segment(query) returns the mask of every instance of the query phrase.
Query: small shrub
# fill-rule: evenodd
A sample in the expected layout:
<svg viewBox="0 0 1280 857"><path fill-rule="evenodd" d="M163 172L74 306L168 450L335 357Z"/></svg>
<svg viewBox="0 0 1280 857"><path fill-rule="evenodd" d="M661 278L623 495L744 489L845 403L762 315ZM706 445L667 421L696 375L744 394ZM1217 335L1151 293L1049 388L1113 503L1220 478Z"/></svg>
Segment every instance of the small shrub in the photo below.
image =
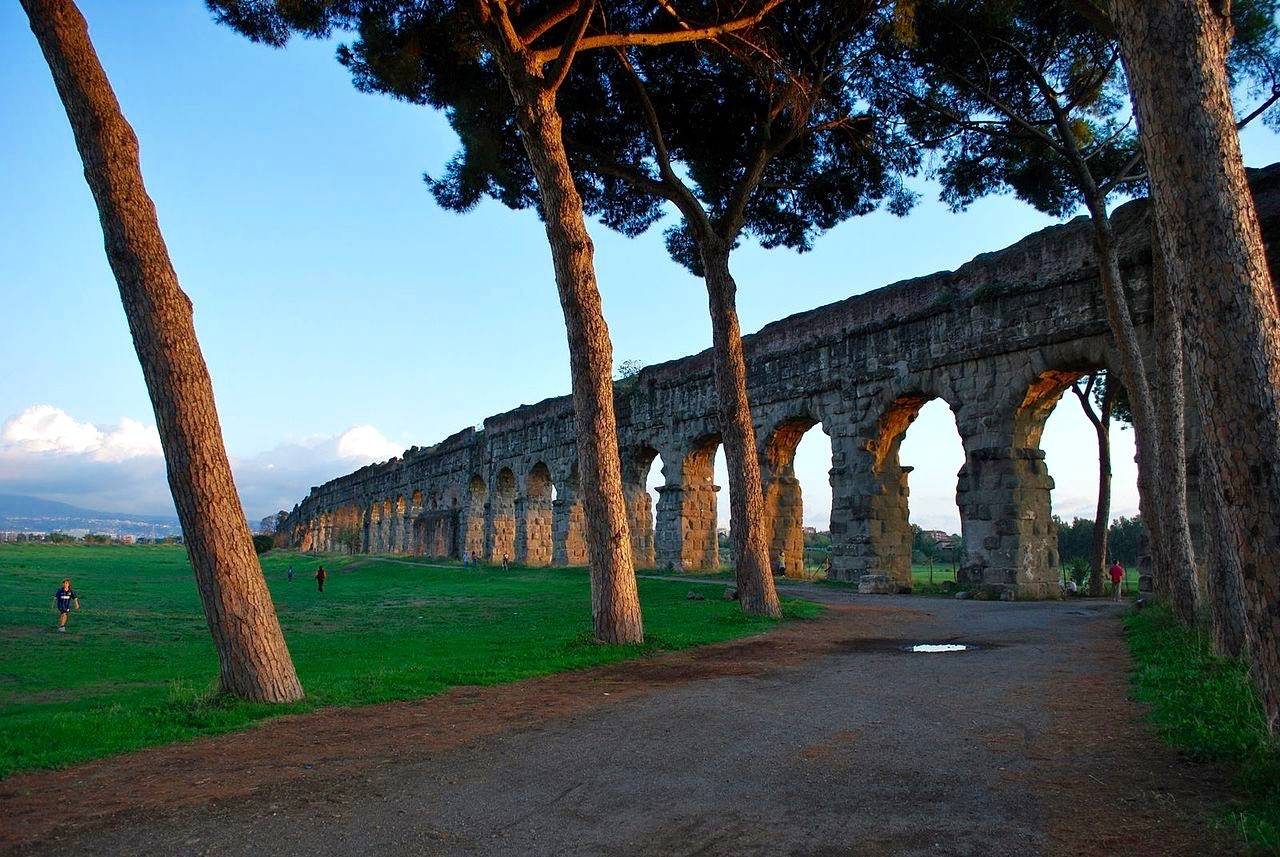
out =
<svg viewBox="0 0 1280 857"><path fill-rule="evenodd" d="M1067 565L1067 573L1070 579L1076 583L1078 587L1083 588L1088 580L1091 572L1091 563L1086 559L1082 557L1073 557Z"/></svg>
<svg viewBox="0 0 1280 857"><path fill-rule="evenodd" d="M271 550L274 546L274 537L270 535L256 535L252 536L255 552L259 555L263 554Z"/></svg>

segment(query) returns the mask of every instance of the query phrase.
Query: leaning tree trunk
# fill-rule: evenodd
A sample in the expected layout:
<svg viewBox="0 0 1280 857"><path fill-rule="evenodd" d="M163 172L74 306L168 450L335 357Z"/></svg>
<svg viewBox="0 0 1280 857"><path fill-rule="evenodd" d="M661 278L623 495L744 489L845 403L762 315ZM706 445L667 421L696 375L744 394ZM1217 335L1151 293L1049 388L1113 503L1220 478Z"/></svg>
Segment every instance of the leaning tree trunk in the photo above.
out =
<svg viewBox="0 0 1280 857"><path fill-rule="evenodd" d="M642 643L644 636L622 480L613 395L611 342L593 265L593 245L586 227L584 208L570 168L554 93L540 86L538 69L524 66L495 46L494 50L513 95L521 138L537 181L568 338L580 478L590 560L593 619L596 638L604 643Z"/></svg>
<svg viewBox="0 0 1280 857"><path fill-rule="evenodd" d="M1121 380L1128 394L1134 416L1140 477L1139 488L1144 494L1143 513L1149 512L1155 520L1147 524L1152 537L1157 587L1163 577L1168 586L1169 599L1175 613L1184 624L1191 625L1195 618L1195 589L1180 582L1186 560L1181 549L1189 548L1190 542L1180 543L1167 520L1168 506L1161 495L1160 467L1165 460L1158 416L1120 271L1116 239L1101 196L1091 195L1087 200L1100 269L1100 276Z"/></svg>
<svg viewBox="0 0 1280 857"><path fill-rule="evenodd" d="M781 616L781 611L769 563L769 538L765 526L762 481L753 422L748 400L746 366L736 306L736 283L729 269L728 248L716 238L703 236L700 241L713 330L713 361L715 382L719 405L722 439L725 447L730 485L731 526L736 559L736 577L743 610L750 615Z"/></svg>
<svg viewBox="0 0 1280 857"><path fill-rule="evenodd" d="M1155 217L1173 294L1184 309L1188 360L1202 402L1205 437L1222 495L1232 545L1238 557L1247 596L1249 652L1271 732L1280 724L1280 312L1249 187L1246 182L1226 72L1231 22L1210 0L1113 0L1112 6L1150 177Z"/></svg>
<svg viewBox="0 0 1280 857"><path fill-rule="evenodd" d="M116 279L157 422L171 489L206 616L220 661L220 684L223 691L257 702L290 702L303 696L251 539L223 444L211 382L194 329L191 303L180 287L141 174L137 139L126 121L90 40L85 20L71 0L21 0L67 112L104 231L106 253Z"/></svg>

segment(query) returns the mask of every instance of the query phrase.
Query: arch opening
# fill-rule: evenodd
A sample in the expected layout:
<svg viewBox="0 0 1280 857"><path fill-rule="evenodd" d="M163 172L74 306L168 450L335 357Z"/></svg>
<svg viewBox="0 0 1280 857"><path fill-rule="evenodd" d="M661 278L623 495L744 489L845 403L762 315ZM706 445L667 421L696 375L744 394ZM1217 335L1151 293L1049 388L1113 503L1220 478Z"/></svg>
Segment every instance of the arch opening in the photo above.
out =
<svg viewBox="0 0 1280 857"><path fill-rule="evenodd" d="M1036 510L1045 521L1044 530L1052 536L1043 547L1044 559L1063 586L1087 592L1094 555L1094 537L1097 524L1100 477L1105 454L1110 473L1106 521L1108 536L1103 566L1118 559L1128 572L1126 585L1136 591L1138 550L1142 527L1139 515L1135 437L1132 427L1114 417L1110 420L1105 453L1099 441L1098 431L1072 388L1078 382L1082 393L1088 388L1088 378L1096 373L1103 384L1119 380L1097 367L1045 371L1032 382L1014 418L1014 443L1032 449L1043 493L1042 508ZM1090 388L1086 398L1096 418L1101 418L1099 398ZM1200 516L1193 516L1193 537L1200 539L1202 534Z"/></svg>
<svg viewBox="0 0 1280 857"><path fill-rule="evenodd" d="M923 585L936 586L955 581L964 558L964 538L958 498L959 476L965 465L966 456L954 413L948 403L940 398L932 398L917 406L912 418L904 425L897 441L896 458L901 474L901 503L907 519L910 542L907 546L912 587Z"/></svg>
<svg viewBox="0 0 1280 857"><path fill-rule="evenodd" d="M656 533L654 513L656 506L654 493L651 489L655 479L655 470L661 473L661 467L655 468L654 464L660 461L660 455L656 449L646 444L626 450L623 459L623 490L628 512L628 523L632 542L633 558L636 568L647 569L656 567Z"/></svg>
<svg viewBox="0 0 1280 857"><path fill-rule="evenodd" d="M790 577L821 578L827 575L831 554L831 480L832 458L830 441L817 420L807 414L789 418L777 424L765 439L762 467L766 524L770 537L770 560L775 572L781 571Z"/></svg>

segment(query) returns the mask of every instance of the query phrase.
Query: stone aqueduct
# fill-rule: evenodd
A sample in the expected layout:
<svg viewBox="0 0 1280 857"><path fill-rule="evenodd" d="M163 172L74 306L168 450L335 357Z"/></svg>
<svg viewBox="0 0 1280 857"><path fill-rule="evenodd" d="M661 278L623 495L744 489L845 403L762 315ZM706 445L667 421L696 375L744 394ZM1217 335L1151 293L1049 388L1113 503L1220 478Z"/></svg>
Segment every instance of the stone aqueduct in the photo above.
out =
<svg viewBox="0 0 1280 857"><path fill-rule="evenodd" d="M815 427L829 435L832 453L831 576L849 581L875 571L910 586L911 539L908 518L908 471L897 454L905 431L925 402L941 397L953 411L966 455L955 488L966 552L962 580L1032 598L1057 591L1058 555L1050 502L1051 481L1038 443L1046 420L1066 387L1083 373L1112 364L1106 318L1087 223L1080 219L1030 235L1004 250L980 255L961 268L899 283L774 322L744 340L774 558L783 554L792 574L802 561L802 495L791 464L802 434ZM358 532L362 552L457 557L464 551L496 561L504 555L529 566L587 563L571 399L567 395L487 418L481 432L468 428L429 448L410 448L399 458L366 467L313 489L284 522L284 538L303 551L334 551L343 532ZM636 565L687 570L718 568L717 493L711 470L719 439L710 351L648 368L615 388L620 445ZM1124 205L1115 215L1130 300L1142 337L1150 338L1150 247L1144 200ZM1251 175L1274 271L1280 245L1280 164ZM663 476L655 518L645 480L656 457ZM1189 449L1198 437L1195 413L1188 416Z"/></svg>

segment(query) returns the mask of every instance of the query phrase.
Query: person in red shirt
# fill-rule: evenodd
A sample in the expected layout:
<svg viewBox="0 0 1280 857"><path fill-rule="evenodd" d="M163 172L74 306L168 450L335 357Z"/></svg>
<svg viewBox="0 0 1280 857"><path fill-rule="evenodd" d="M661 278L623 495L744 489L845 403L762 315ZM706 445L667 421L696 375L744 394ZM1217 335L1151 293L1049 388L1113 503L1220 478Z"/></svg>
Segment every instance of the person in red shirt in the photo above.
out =
<svg viewBox="0 0 1280 857"><path fill-rule="evenodd" d="M1120 601L1122 596L1122 584L1125 573L1124 567L1120 564L1118 560L1115 560L1109 570L1109 575L1113 585L1113 596L1115 601Z"/></svg>

